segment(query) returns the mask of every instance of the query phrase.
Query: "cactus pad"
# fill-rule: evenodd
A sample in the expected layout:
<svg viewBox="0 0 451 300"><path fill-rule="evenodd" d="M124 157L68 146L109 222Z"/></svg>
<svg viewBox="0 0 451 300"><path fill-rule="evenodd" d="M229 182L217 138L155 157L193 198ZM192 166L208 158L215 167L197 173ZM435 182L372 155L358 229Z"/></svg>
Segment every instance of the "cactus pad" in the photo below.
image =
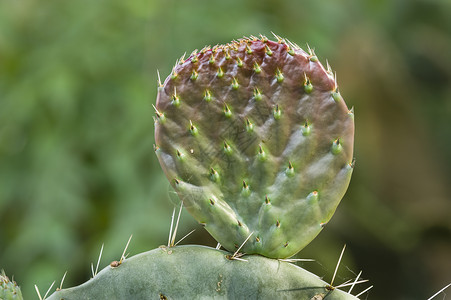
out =
<svg viewBox="0 0 451 300"><path fill-rule="evenodd" d="M0 300L21 300L23 299L21 291L19 286L17 285L15 281L11 281L6 275L3 271L0 274Z"/></svg>
<svg viewBox="0 0 451 300"><path fill-rule="evenodd" d="M225 45L204 48L177 62L168 78L159 85L156 107L155 129L156 153L164 172L187 209L207 230L212 236L228 250L233 252L250 236L243 248L244 253L255 253L274 258L284 258L294 255L315 238L332 216L348 186L353 168L354 117L339 93L335 78L329 66L323 67L311 49L306 52L294 44L281 39L274 42L263 37L241 39Z"/></svg>
<svg viewBox="0 0 451 300"><path fill-rule="evenodd" d="M108 266L98 273L94 278L79 286L71 288L59 290L50 296L47 300L112 299L139 299L143 300L160 299L256 299L343 300L358 300L358 298L337 288L333 289L317 276L293 264L263 257L257 255L245 256L246 262L228 259L226 252L203 246L180 246L168 248L164 247L140 254L124 260L119 266Z"/></svg>

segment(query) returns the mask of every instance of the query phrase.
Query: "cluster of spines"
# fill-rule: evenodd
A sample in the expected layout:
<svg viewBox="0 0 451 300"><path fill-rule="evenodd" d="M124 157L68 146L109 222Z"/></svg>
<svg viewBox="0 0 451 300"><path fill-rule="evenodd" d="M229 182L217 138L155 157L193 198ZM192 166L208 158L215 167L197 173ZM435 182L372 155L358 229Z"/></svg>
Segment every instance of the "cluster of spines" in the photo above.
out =
<svg viewBox="0 0 451 300"><path fill-rule="evenodd" d="M14 280L10 280L2 270L0 273L0 299L12 299L22 299L22 294L20 288Z"/></svg>
<svg viewBox="0 0 451 300"><path fill-rule="evenodd" d="M222 50L225 54L225 59L227 60L231 59L230 51L238 51L239 46L243 43L245 44L247 54L253 54L252 50L249 46L249 43L259 40L265 44L265 55L272 56L272 50L266 43L270 40L265 36L261 35L260 38L254 36L246 37L231 42L224 45L217 45L213 47L207 46L199 51L197 49L193 51L187 60L194 64L199 61L198 55L207 53L209 50L211 53L209 63L214 65L216 62L214 54ZM313 49L307 45L308 53L301 49L298 45L280 37L280 36L274 34L279 44L284 44L286 48L287 53L294 55L294 50L299 50L305 53L309 61L317 63L318 59ZM334 89L331 92L331 96L336 102L343 101L336 83L336 77L333 73L328 61L326 72L330 77L334 79L335 85ZM310 79L304 74L305 78L303 83L305 93L310 94L313 90L313 85ZM185 62L185 53L181 58L177 60L175 65L171 73L171 79L175 80L178 76L176 69L177 66ZM284 79L284 75L278 67L274 76L277 82L281 83ZM177 107L180 105L180 101L174 88L173 97L173 105ZM231 85L234 90L238 89L240 84L235 76L232 80ZM216 76L220 78L224 77L224 71L220 65L217 69ZM258 75L261 71L261 66L256 62L254 62L253 70ZM190 77L191 80L196 81L199 75L197 71L193 70ZM257 91L258 91L254 97L256 101L261 100L261 91L256 87ZM243 63L240 57L236 56L236 62L238 67L242 67ZM205 101L209 102L212 98L206 95L211 92L210 91L206 91ZM158 79L158 84L159 90L163 86L160 79Z"/></svg>
<svg viewBox="0 0 451 300"><path fill-rule="evenodd" d="M231 58L230 51L237 51L242 43L244 43L246 54L251 55L253 51L249 44L258 40L265 44L265 54L268 56L272 56L273 52L271 48L266 43L270 40L265 36L261 34L260 38L254 36L246 37L233 41L224 45L207 46L198 51L197 49L192 52L188 59L185 60L186 53L176 61L171 73L171 79L175 79L179 76L176 70L177 65L179 65L189 61L194 64L199 61L198 55L202 54L203 55L210 51L209 64L214 65L216 62L215 53L222 51L226 60L230 60ZM287 53L291 55L295 55L295 50L299 50L303 51L302 48L288 40L274 34L279 44L284 44L286 48ZM314 63L318 60L313 50L308 45L308 59ZM237 66L242 68L243 64L241 58L236 57ZM219 66L217 74L220 79L223 75L223 71ZM254 67L254 69L257 74L261 71L260 67L257 63ZM190 79L196 80L197 76L196 72L194 71ZM276 77L280 80L282 74L277 74Z"/></svg>

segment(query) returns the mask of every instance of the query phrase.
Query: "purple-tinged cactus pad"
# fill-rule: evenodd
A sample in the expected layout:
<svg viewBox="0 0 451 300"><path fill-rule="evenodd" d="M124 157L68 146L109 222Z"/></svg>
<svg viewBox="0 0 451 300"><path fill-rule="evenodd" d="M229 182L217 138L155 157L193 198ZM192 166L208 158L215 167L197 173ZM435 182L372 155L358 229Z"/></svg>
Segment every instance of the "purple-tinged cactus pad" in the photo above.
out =
<svg viewBox="0 0 451 300"><path fill-rule="evenodd" d="M248 253L255 253L274 258L284 258L294 255L314 239L333 215L348 186L353 168L354 117L338 91L336 81L329 67L325 69L311 50L307 53L294 44L281 40L275 42L264 37L245 39L193 52L186 60L181 59L159 89L157 99L155 125L156 152L163 170L187 209L225 249L233 252L251 235L241 251Z"/></svg>

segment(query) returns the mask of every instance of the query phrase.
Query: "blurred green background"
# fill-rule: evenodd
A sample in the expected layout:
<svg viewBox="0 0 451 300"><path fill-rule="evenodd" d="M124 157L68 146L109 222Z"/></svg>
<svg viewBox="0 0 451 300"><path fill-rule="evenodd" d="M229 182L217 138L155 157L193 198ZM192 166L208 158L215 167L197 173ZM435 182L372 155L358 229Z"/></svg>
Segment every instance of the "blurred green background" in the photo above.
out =
<svg viewBox="0 0 451 300"><path fill-rule="evenodd" d="M449 0L398 0L274 1L268 0L232 1L122 0L0 0L0 265L21 284L26 298L37 299L33 285L37 284L43 294L54 280L59 281L67 269L65 287L80 283L90 278L90 262L96 262L102 243L106 245L100 267L119 258L129 237L134 234L129 249L131 255L165 244L175 199L153 153L153 104L156 96L156 69L165 77L178 57L186 52L249 35L277 33L303 46L309 43L324 64L327 58L337 75L341 93L356 112L356 167L350 188L329 226L297 256L318 261L302 265L329 281L344 243L347 247L336 283L352 278L361 270L370 283L356 288L356 292L374 284L367 299L426 299L451 281L451 4ZM216 246L216 242L184 212L179 236L198 228L185 242Z"/></svg>

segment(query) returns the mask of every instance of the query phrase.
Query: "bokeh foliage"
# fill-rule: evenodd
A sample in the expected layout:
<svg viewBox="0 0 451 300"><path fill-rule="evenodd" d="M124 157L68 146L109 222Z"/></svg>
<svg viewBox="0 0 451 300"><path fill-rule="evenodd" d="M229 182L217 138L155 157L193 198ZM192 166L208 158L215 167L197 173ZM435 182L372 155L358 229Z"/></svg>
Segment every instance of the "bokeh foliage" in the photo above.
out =
<svg viewBox="0 0 451 300"><path fill-rule="evenodd" d="M80 0L74 1L2 0L0 4L0 265L21 284L26 298L32 298L35 283L43 290L69 270L65 287L88 279L90 262L95 262L102 243L106 245L101 266L119 257L130 234L135 234L129 249L132 255L166 242L174 199L153 153L153 134L152 105L156 92L156 68L165 78L176 59L186 51L228 41L245 35L275 32L303 46L308 42L324 63L327 58L338 75L341 93L356 112L356 169L349 191L327 229L301 253L301 257L313 257L320 262L306 267L327 278L332 272L343 243L349 245L340 277L343 281L360 270L375 286L369 299L425 299L451 280L451 94L451 3L445 0L424 1L418 0L377 1L343 0L336 1L256 0L243 1L159 0ZM198 227L188 242L215 245L206 233L184 213L180 235Z"/></svg>

